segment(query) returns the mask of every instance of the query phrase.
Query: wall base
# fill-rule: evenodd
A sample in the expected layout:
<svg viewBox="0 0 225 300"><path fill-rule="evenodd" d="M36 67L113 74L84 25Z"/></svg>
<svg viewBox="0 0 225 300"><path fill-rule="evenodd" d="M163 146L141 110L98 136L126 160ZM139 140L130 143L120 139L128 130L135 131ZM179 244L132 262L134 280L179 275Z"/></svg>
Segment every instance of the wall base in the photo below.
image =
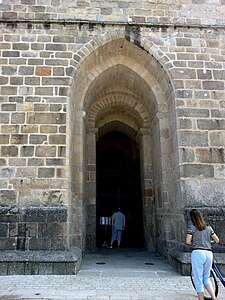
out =
<svg viewBox="0 0 225 300"><path fill-rule="evenodd" d="M168 258L171 265L181 274L185 276L189 276L190 274L191 260L191 252L186 252L180 248L174 247L176 248L172 248L169 252ZM214 253L214 260L219 268L223 276L225 276L225 253Z"/></svg>
<svg viewBox="0 0 225 300"><path fill-rule="evenodd" d="M191 253L189 252L185 252L181 249L176 247L170 250L168 254L168 258L171 265L181 274L185 276L187 276L190 274L191 260Z"/></svg>
<svg viewBox="0 0 225 300"><path fill-rule="evenodd" d="M71 251L0 251L0 275L75 275L79 270L80 265L82 258L82 251L78 248L76 248Z"/></svg>

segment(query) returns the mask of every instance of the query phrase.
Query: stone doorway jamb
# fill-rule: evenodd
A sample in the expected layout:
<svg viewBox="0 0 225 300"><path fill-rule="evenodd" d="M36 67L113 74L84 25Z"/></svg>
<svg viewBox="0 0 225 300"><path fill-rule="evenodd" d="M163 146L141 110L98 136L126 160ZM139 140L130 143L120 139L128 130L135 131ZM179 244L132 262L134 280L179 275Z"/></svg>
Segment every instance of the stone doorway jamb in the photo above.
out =
<svg viewBox="0 0 225 300"><path fill-rule="evenodd" d="M85 190L85 184L84 177L85 167L84 143L85 131L84 120L86 115L85 111L75 111L71 117L73 125L71 132L71 140L70 142L71 146L69 150L70 152L70 161L71 165L70 168L71 172L70 176L71 180L71 200L69 219L70 226L69 227L69 241L70 247L78 246L81 250L85 249L86 227L86 208L84 204Z"/></svg>
<svg viewBox="0 0 225 300"><path fill-rule="evenodd" d="M86 187L86 199L87 211L86 226L87 230L86 235L86 248L93 251L96 247L96 227L97 223L96 216L96 196L97 198L96 187L96 145L98 129L94 127L87 127L86 130Z"/></svg>
<svg viewBox="0 0 225 300"><path fill-rule="evenodd" d="M137 141L139 142L140 146L140 166L142 190L143 217L144 234L145 240L145 246L148 251L155 252L155 238L154 240L155 232L155 220L154 216L155 210L154 203L153 190L152 165L151 142L151 128L147 127L143 127L145 128L140 128L139 133L137 137Z"/></svg>

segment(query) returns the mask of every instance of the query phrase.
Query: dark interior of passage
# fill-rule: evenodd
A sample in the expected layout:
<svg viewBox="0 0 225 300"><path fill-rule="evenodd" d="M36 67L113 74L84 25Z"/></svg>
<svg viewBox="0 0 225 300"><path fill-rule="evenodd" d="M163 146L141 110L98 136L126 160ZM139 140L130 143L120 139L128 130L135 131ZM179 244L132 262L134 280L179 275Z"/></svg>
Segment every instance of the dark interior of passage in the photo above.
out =
<svg viewBox="0 0 225 300"><path fill-rule="evenodd" d="M143 227L142 202L140 172L140 160L139 145L127 136L119 131L113 131L106 134L97 141L96 149L97 175L97 204L96 208L97 222L96 233L97 243L97 247L102 247L110 244L111 236L111 226L107 225L109 218L120 207L125 215L126 217L126 228L123 234L121 245L121 247L137 248L144 247Z"/></svg>

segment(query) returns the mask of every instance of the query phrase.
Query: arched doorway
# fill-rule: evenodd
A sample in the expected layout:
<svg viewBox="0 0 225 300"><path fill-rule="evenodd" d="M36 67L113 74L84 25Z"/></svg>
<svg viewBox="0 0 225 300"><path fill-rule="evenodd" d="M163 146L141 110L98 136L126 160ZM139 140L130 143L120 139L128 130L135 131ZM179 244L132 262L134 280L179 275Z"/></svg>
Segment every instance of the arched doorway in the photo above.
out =
<svg viewBox="0 0 225 300"><path fill-rule="evenodd" d="M133 141L126 135L118 131L111 131L103 136L97 141L96 148L97 197L96 208L97 225L96 237L97 247L101 246L106 239L107 244L110 244L111 232L111 226L100 225L101 217L110 217L120 207L125 215L126 217L126 229L123 234L122 245L125 247L144 247L143 219L141 187L140 164L140 159L139 146L137 142Z"/></svg>
<svg viewBox="0 0 225 300"><path fill-rule="evenodd" d="M99 216L102 212L98 208L99 202L97 189L104 187L97 183L99 154L96 145L101 139L116 132L122 133L130 139L133 143L138 145L136 151L139 157L139 171L141 191L141 206L137 209L142 212L143 236L145 248L150 251L158 251L162 253L167 250L167 245L174 242L172 215L172 202L175 198L174 164L176 163L175 151L176 133L171 85L164 70L158 61L146 50L133 44L122 35L120 37L104 42L88 54L83 61L79 61L80 66L76 74L72 89L71 114L70 122L71 126L70 143L71 201L71 215L70 237L71 245L80 245L82 249L89 249L94 250L99 241L97 230ZM119 148L117 143L118 158L122 157L128 148ZM117 189L117 200L121 193L121 189ZM109 185L109 190L118 188L118 184L113 187ZM109 148L106 152L106 157L111 156ZM105 143L108 147L112 140L112 135L109 143ZM123 186L127 185L126 181Z"/></svg>

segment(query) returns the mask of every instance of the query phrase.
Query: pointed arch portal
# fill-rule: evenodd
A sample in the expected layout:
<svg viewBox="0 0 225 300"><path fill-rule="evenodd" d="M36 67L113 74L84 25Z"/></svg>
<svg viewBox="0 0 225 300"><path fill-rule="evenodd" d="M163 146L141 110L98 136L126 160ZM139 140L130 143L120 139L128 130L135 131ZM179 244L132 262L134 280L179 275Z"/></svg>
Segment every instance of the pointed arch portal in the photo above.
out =
<svg viewBox="0 0 225 300"><path fill-rule="evenodd" d="M83 249L94 249L101 244L103 234L99 225L99 218L104 214L110 216L120 205L124 210L128 221L124 242L129 247L143 247L154 252L168 239L166 233L160 232L160 222L165 211L160 211L163 206L163 201L168 201L168 195L172 195L172 171L171 141L174 130L169 123L172 107L171 94L171 86L164 70L154 57L146 51L130 42L124 36L101 44L83 59L74 79L71 95L70 112L71 136L70 145L71 207L70 246L78 245Z"/></svg>

